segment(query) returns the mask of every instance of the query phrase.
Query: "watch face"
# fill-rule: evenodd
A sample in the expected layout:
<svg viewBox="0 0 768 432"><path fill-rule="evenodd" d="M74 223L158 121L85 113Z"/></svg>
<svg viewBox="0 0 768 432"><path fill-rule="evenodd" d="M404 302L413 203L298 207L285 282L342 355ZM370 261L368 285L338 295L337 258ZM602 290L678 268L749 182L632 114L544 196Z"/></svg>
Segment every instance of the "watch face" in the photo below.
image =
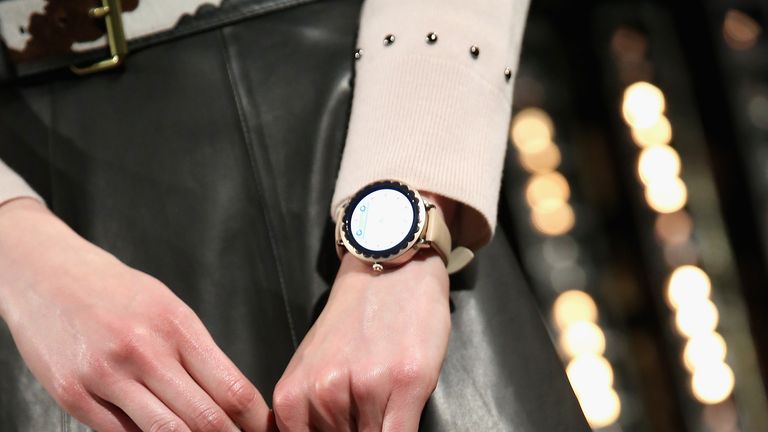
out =
<svg viewBox="0 0 768 432"><path fill-rule="evenodd" d="M419 202L414 193L404 185L394 182L380 182L367 187L357 194L350 203L345 214L345 232L347 240L360 253L367 257L377 258L392 255L405 248L414 239L419 227Z"/></svg>

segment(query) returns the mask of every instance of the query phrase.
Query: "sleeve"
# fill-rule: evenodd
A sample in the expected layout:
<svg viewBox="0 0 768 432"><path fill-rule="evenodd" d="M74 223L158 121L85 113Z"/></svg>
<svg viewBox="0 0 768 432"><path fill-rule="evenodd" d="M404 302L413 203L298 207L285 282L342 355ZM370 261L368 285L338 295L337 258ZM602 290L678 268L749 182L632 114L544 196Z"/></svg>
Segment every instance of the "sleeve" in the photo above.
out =
<svg viewBox="0 0 768 432"><path fill-rule="evenodd" d="M44 203L43 199L17 174L0 159L0 206L11 200L23 197L28 197L39 200L40 202Z"/></svg>
<svg viewBox="0 0 768 432"><path fill-rule="evenodd" d="M454 236L456 244L476 249L489 242L495 228L500 187L512 102L512 91L529 0L366 0L362 9L358 46L362 51L355 64L355 80L349 129L331 207L332 218L339 205L367 183L382 179L397 179L422 190L445 196L461 204ZM395 39L390 43L384 43L388 34Z"/></svg>

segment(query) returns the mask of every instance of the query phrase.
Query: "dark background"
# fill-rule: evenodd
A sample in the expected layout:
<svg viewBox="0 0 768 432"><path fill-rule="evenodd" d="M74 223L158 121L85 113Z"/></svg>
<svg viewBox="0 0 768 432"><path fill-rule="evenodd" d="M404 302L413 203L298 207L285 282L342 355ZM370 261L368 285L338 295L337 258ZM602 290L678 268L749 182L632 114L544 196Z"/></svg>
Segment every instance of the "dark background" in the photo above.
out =
<svg viewBox="0 0 768 432"><path fill-rule="evenodd" d="M547 112L554 124L554 141L562 157L557 169L569 181L569 203L576 217L572 228L556 235L543 234L533 223L524 191L532 175L517 162L514 141L502 191L513 205L500 209L500 219L518 228L509 233L544 312L549 314L555 300L565 291L576 289L588 293L598 305L598 323L606 339L604 355L614 371L613 387L620 400L620 414L604 430L651 431L768 431L768 260L768 46L765 33L768 4L758 1L578 1L533 0L526 30L520 71L516 79L515 113L534 106ZM693 229L684 244L671 248L656 234L659 214L647 206L637 172L638 148L621 113L624 88L637 81L648 81L663 91L674 136L669 144L681 156L681 177L688 189L686 205L678 212L690 221ZM682 354L687 339L676 330L674 310L664 300L670 273L685 263L702 268L713 282L710 298L719 312L717 331L727 343L726 362L734 373L735 384L722 401L702 402L691 388L692 373L683 365ZM551 335L563 348L561 329L551 320ZM563 351L563 361L567 366L571 357Z"/></svg>

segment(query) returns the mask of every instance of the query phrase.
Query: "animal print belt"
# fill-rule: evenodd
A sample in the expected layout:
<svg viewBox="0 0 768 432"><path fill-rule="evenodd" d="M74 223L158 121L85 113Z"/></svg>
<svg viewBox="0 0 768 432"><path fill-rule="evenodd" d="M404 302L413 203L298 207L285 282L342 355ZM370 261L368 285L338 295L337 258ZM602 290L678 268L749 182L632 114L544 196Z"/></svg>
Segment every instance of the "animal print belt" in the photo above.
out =
<svg viewBox="0 0 768 432"><path fill-rule="evenodd" d="M7 49L7 58L12 63L16 75L24 76L67 67L78 73L87 73L112 68L122 63L128 51L184 35L313 0L0 0L0 36Z"/></svg>

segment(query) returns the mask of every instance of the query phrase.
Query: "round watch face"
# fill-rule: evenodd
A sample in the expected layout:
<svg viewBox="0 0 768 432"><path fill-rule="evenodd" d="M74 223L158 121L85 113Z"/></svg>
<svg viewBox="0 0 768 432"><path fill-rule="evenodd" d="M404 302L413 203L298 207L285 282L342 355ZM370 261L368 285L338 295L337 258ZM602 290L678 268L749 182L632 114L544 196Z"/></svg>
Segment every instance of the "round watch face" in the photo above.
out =
<svg viewBox="0 0 768 432"><path fill-rule="evenodd" d="M345 214L345 231L348 242L363 255L369 257L384 257L395 254L406 247L414 239L419 227L419 213L418 200L413 192L404 185L394 182L380 182L365 188L354 197L350 203Z"/></svg>

